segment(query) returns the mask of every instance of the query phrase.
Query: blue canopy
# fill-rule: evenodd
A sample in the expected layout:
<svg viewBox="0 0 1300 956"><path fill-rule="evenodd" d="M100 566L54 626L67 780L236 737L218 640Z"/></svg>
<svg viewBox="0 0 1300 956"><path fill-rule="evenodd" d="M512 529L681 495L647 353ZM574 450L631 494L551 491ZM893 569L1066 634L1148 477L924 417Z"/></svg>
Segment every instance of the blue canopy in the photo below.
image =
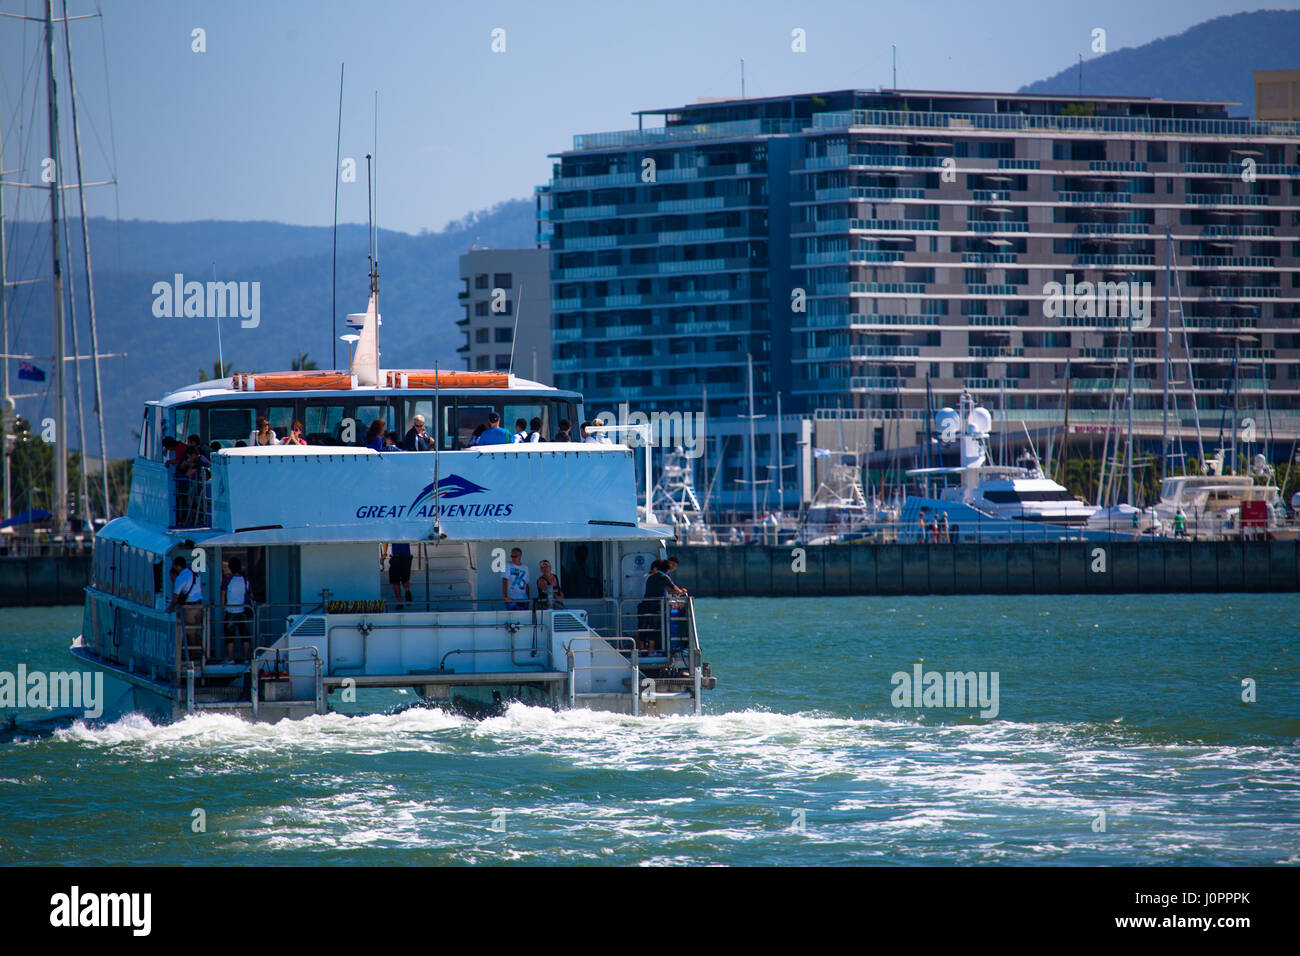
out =
<svg viewBox="0 0 1300 956"><path fill-rule="evenodd" d="M52 513L47 510L41 509L30 509L0 523L0 528L21 525L46 520L52 517Z"/></svg>

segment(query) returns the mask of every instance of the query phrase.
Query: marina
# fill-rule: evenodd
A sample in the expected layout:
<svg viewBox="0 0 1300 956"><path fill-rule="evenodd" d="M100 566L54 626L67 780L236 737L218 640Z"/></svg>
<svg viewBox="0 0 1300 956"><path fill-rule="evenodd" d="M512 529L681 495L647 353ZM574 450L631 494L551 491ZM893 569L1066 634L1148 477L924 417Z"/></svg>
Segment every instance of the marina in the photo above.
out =
<svg viewBox="0 0 1300 956"><path fill-rule="evenodd" d="M457 4L365 11L343 3L92 11L63 0L16 0L0 17L0 866L15 873L17 921L188 941L204 904L257 910L253 925L306 943L375 931L363 914L429 910L428 867L919 867L866 893L912 939L937 904L955 931L1023 926L1029 913L1081 934L1204 892L1218 928L1250 928L1255 884L1238 869L1300 866L1300 657L1295 616L1300 564L1300 69L1292 69L1300 12L1238 12L1166 35L1196 11L1122 9L1123 56L1073 21L955 6L942 15L832 4L799 17L667 4L655 17L503 6L490 22ZM345 871L359 873L362 920L314 917ZM714 935L723 918L696 895L667 931ZM490 888L452 918L492 926L501 903ZM1042 876L1072 867L1097 873L1091 893ZM820 889L797 870L796 908Z"/></svg>

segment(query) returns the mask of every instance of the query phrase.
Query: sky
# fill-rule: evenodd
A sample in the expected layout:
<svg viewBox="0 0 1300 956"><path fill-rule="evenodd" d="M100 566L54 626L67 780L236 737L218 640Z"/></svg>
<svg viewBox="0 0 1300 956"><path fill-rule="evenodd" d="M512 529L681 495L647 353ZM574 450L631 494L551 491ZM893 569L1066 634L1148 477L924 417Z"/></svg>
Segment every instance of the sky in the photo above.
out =
<svg viewBox="0 0 1300 956"><path fill-rule="evenodd" d="M272 220L305 226L332 222L340 64L345 64L341 156L355 161L356 181L339 183L340 221L366 221L365 153L375 151L378 225L411 233L440 230L451 220L506 199L527 197L550 176L549 154L570 147L575 134L636 127L633 111L740 94L740 60L744 59L747 96L763 96L828 89L891 87L891 43L898 46L898 88L1010 91L1092 57L1093 30L1103 28L1109 52L1175 34L1207 19L1260 7L1228 0L953 2L658 0L652 2L423 2L391 0L67 0L70 15L104 14L70 24L87 181L116 179L117 187L91 190L90 214L165 221ZM47 145L32 143L45 135L41 25L0 18L0 108L7 179L36 180ZM0 0L0 12L43 17L42 0ZM10 215L40 217L31 198L27 210L7 206ZM794 30L803 30L805 51L792 50ZM71 127L66 101L60 125Z"/></svg>

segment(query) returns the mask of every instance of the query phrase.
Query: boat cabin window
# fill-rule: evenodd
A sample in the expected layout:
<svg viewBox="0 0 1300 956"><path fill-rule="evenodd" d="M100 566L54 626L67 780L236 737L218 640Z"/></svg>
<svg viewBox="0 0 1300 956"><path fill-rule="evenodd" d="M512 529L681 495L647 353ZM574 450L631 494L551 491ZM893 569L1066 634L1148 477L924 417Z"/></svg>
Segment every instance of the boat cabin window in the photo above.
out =
<svg viewBox="0 0 1300 956"><path fill-rule="evenodd" d="M169 433L179 441L185 442L190 435L201 435L200 424L200 414L202 409L198 407L186 407L182 406L171 408L171 428Z"/></svg>
<svg viewBox="0 0 1300 956"><path fill-rule="evenodd" d="M987 501L995 503L1016 503L1058 501L1076 501L1075 496L1065 489L1047 490L988 490L984 492L984 497Z"/></svg>
<svg viewBox="0 0 1300 956"><path fill-rule="evenodd" d="M363 445L365 435L370 426L375 420L380 419L385 422L385 431L396 431L397 425L392 409L386 405L356 406L354 414L355 424L355 445ZM397 441L400 443L402 437L399 433Z"/></svg>
<svg viewBox="0 0 1300 956"><path fill-rule="evenodd" d="M281 440L289 434L295 416L295 408L291 405L281 405L267 407L263 413L268 419L272 429Z"/></svg>
<svg viewBox="0 0 1300 956"><path fill-rule="evenodd" d="M212 408L209 413L208 441L220 441L223 447L234 447L237 441L248 441L250 435L255 429L255 410L251 408Z"/></svg>
<svg viewBox="0 0 1300 956"><path fill-rule="evenodd" d="M446 421L446 433L454 438L454 443L447 447L462 449L470 447L473 434L479 425L487 426L489 414L497 410L492 404L478 405L460 404L448 410L452 415Z"/></svg>
<svg viewBox="0 0 1300 956"><path fill-rule="evenodd" d="M302 419L308 444L362 446L368 426L376 419L384 419L386 430L397 432L400 441L417 413L423 415L431 431L438 429L443 450L466 449L477 425L486 424L488 414L495 411L501 415L503 428L513 433L515 421L541 418L541 435L545 441L553 437L562 418L570 420L576 437L580 423L578 406L570 401L536 397L509 401L493 396L451 395L440 400L441 429L435 419L433 397L376 396L384 400L363 404L315 399L288 401L281 397L275 405L265 399L155 409L158 425L150 431L147 408L140 448L152 458L162 458L161 439L165 433L183 442L196 433L205 444L217 441L224 447L233 447L240 441L250 442L257 417L265 415L279 438L288 436L293 420Z"/></svg>
<svg viewBox="0 0 1300 956"><path fill-rule="evenodd" d="M334 445L342 443L342 437L344 413L344 405L310 405L305 408L304 428L308 444L317 444Z"/></svg>
<svg viewBox="0 0 1300 956"><path fill-rule="evenodd" d="M140 457L152 460L160 460L163 456L163 450L161 444L160 409L157 405L147 404L144 410L138 452Z"/></svg>

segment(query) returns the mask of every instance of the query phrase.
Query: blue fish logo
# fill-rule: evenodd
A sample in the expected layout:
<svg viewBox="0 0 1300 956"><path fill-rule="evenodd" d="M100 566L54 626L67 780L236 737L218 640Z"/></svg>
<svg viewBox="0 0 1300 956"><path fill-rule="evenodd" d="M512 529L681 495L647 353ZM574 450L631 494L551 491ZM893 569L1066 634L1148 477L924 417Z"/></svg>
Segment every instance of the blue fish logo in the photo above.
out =
<svg viewBox="0 0 1300 956"><path fill-rule="evenodd" d="M431 498L457 498L472 494L482 493L490 490L458 475L451 474L437 482L436 489L433 481L424 487L410 506L409 511L415 511L422 503Z"/></svg>

